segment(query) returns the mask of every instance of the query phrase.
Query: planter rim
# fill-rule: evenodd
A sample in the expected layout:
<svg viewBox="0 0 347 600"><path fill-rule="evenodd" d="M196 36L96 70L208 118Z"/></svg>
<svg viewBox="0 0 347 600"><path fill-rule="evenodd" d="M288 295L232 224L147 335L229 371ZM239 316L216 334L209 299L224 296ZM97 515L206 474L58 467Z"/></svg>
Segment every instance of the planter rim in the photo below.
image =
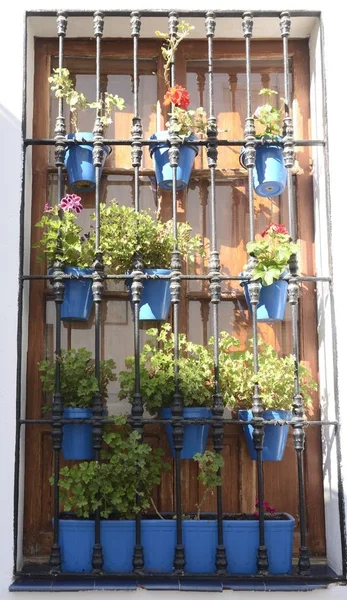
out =
<svg viewBox="0 0 347 600"><path fill-rule="evenodd" d="M159 148L169 146L166 142L169 134L167 130L158 131L150 136L150 139L154 141L149 146L150 156L152 157L153 153ZM191 135L189 136L185 136L186 139L190 141L198 140L197 136ZM199 150L198 146L192 145L187 146L188 147L194 150L196 156ZM184 143L181 144L184 146Z"/></svg>
<svg viewBox="0 0 347 600"><path fill-rule="evenodd" d="M79 141L84 141L85 139L86 145L92 145L91 142L93 142L94 136L93 132L80 132L70 133L66 135L66 139L75 139L75 138ZM112 147L107 145L108 144L103 144L104 149L108 150L107 151L107 156L109 156L112 152ZM83 138L79 140L78 139L78 138ZM88 136L89 137L84 137L84 136Z"/></svg>

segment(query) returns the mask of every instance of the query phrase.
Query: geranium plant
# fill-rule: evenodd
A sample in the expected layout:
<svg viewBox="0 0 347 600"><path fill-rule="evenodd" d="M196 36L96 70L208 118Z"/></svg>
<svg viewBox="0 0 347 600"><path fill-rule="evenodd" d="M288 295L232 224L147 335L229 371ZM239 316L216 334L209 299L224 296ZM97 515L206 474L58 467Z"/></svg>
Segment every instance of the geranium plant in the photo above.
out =
<svg viewBox="0 0 347 600"><path fill-rule="evenodd" d="M274 280L278 280L287 267L291 256L298 252L298 244L292 242L286 228L283 224L272 223L261 233L260 239L253 241L247 243L246 248L248 253L257 259L257 264L253 269L252 278L257 280L259 279L263 285L267 286L272 284Z"/></svg>
<svg viewBox="0 0 347 600"><path fill-rule="evenodd" d="M200 519L201 509L204 502L209 496L214 494L215 488L222 485L222 478L219 470L224 466L224 460L221 454L207 450L203 454L197 453L193 456L194 461L198 463L199 469L198 479L204 486L204 491L201 500L197 505L197 519Z"/></svg>
<svg viewBox="0 0 347 600"><path fill-rule="evenodd" d="M123 98L117 95L110 94L106 92L102 100L95 102L89 102L83 93L76 90L69 72L68 68L56 68L48 79L52 90L57 98L63 98L66 102L70 109L71 115L71 122L76 132L78 132L78 116L80 111L84 111L88 108L98 108L103 111L101 118L102 125L106 129L112 122L112 112L116 110L123 110L125 107L125 102Z"/></svg>
<svg viewBox="0 0 347 600"><path fill-rule="evenodd" d="M265 136L272 137L278 137L281 133L281 124L283 116L283 101L280 108L276 108L271 102L272 95L273 96L279 95L277 91L267 88L262 88L258 94L265 97L265 104L258 106L254 113L254 117L256 129L256 137L261 138Z"/></svg>

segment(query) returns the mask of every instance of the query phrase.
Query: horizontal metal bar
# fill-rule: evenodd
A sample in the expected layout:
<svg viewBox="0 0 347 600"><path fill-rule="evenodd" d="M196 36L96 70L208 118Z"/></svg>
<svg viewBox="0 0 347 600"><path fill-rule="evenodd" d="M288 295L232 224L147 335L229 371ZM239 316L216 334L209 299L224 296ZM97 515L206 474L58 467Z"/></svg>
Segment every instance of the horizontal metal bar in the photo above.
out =
<svg viewBox="0 0 347 600"><path fill-rule="evenodd" d="M58 423L65 424L90 424L95 422L95 419L91 418L81 418L79 419L61 418ZM315 420L313 421L308 420L303 422L303 426L317 426L321 425L328 426L338 426L338 421ZM22 419L19 421L20 425L35 424L53 424L53 419ZM253 424L259 422L254 419L245 421L237 419L223 419L221 424L226 425L234 424L237 425ZM190 419L184 419L184 424L212 424L216 421L211 416L210 418ZM145 419L145 418L141 420L143 424L166 424L174 422L174 418L168 419L161 419L161 418ZM292 425L297 421L291 420L272 419L263 422L267 425L276 425L280 426L287 425ZM112 419L101 419L102 424L113 424ZM127 422L132 423L132 419L130 417ZM54 423L57 423L57 419L55 419Z"/></svg>
<svg viewBox="0 0 347 600"><path fill-rule="evenodd" d="M24 142L26 146L43 145L53 146L56 145L56 140L51 138L27 138ZM325 141L320 139L304 140L294 140L294 145L298 147L325 146ZM129 139L104 139L103 144L111 146L133 146L133 140ZM241 147L245 145L245 140L234 140L216 139L213 145L220 146L237 146ZM188 146L204 146L211 145L211 141L205 139L203 140L185 140L181 143ZM138 142L143 146L147 146L162 143L147 139L143 139ZM67 146L72 145L81 145L87 143L84 141L64 140L64 142ZM267 141L256 140L256 145L261 146L271 145L273 143L271 140ZM170 145L169 140L166 140L165 144ZM278 145L282 145L279 142Z"/></svg>
<svg viewBox="0 0 347 600"><path fill-rule="evenodd" d="M245 10L224 10L212 9L217 18L241 18ZM166 17L170 11L167 9L141 9L139 12L141 17ZM319 18L321 15L321 11L297 10L290 10L291 18L300 17L315 17ZM30 10L25 12L27 17L56 17L58 11L36 10ZM102 10L104 17L130 17L133 11L120 9L118 10ZM253 17L279 18L282 11L256 10L252 12ZM177 10L178 15L183 17L205 17L207 10ZM63 10L67 17L92 17L95 11L85 10L87 11L75 10Z"/></svg>

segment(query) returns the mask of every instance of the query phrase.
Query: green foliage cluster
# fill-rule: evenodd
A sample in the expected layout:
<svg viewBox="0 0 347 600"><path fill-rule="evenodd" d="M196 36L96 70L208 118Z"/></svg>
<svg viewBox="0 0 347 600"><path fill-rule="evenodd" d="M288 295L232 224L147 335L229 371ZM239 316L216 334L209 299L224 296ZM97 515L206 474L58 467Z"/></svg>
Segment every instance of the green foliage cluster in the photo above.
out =
<svg viewBox="0 0 347 600"><path fill-rule="evenodd" d="M254 114L254 118L256 126L257 138L265 136L276 137L280 135L281 131L280 125L282 120L283 110L283 104L279 109L271 104L271 96L276 96L279 92L268 88L264 88L260 90L259 95L265 96L265 104L257 108Z"/></svg>
<svg viewBox="0 0 347 600"><path fill-rule="evenodd" d="M159 31L155 31L155 35L163 39L164 43L161 49L162 55L164 59L164 78L167 86L170 87L170 68L173 61L175 53L181 41L189 35L191 31L195 29L188 21L182 19L178 24L177 29L177 35L171 35Z"/></svg>
<svg viewBox="0 0 347 600"><path fill-rule="evenodd" d="M174 117L175 121L173 122L168 121L166 124L167 128L171 127L172 130L182 137L187 137L196 133L206 134L207 128L206 112L203 107L198 107L197 109L185 110L179 107L175 106L172 113L168 114Z"/></svg>
<svg viewBox="0 0 347 600"><path fill-rule="evenodd" d="M246 243L246 248L248 253L257 259L257 263L253 269L252 274L252 278L257 280L260 279L262 284L266 286L271 285L274 281L279 279L282 273L287 269L289 260L292 255L298 252L298 244L292 242L288 234L280 233L276 233L270 230L266 234L266 236L258 240Z"/></svg>
<svg viewBox="0 0 347 600"><path fill-rule="evenodd" d="M253 385L259 383L262 403L265 409L276 409L291 410L294 394L295 359L292 355L280 357L271 345L259 340L259 370L256 377L253 371L253 344L251 339L247 348L239 351L240 343L237 339L222 331L220 339L220 376L222 392L226 405L233 409L250 409L252 405ZM317 389L317 384L314 380L310 369L302 363L299 363L298 368L300 383L300 391L303 397L303 401L309 412L312 407L312 395Z"/></svg>
<svg viewBox="0 0 347 600"><path fill-rule="evenodd" d="M203 453L205 454L197 453L192 458L198 463L199 471L198 480L205 486L203 495L201 500L197 506L197 519L200 519L201 508L204 502L209 495L213 495L215 488L222 485L222 479L220 471L224 464L224 460L221 454L207 450Z"/></svg>
<svg viewBox="0 0 347 600"><path fill-rule="evenodd" d="M94 248L93 244L94 240L83 234L83 229L77 222L77 216L75 212L69 211L65 211L60 219L59 213L60 208L57 206L45 211L40 220L35 226L44 230L40 241L33 246L41 250L38 259L41 262L47 258L49 266L53 266L54 262L57 258L58 240L60 240L62 254L60 258L64 266L76 266L82 268L90 266L92 264L94 256Z"/></svg>
<svg viewBox="0 0 347 600"><path fill-rule="evenodd" d="M63 397L64 407L79 408L87 408L91 407L94 393L98 391L98 382L95 376L95 366L92 358L92 353L85 348L62 350L61 355L58 359L61 366L61 392ZM100 392L104 402L107 398L107 387L110 381L116 381L116 376L114 372L116 365L112 359L108 359L100 362ZM39 369L44 392L52 394L54 392L55 378L55 363L48 360L44 360L39 363Z"/></svg>
<svg viewBox="0 0 347 600"><path fill-rule="evenodd" d="M100 209L100 248L103 253L104 264L109 271L124 273L133 269L133 255L140 252L145 268L170 268L171 259L175 244L172 221L163 222L156 218L149 210L138 213L132 207L122 206L113 201L107 205L101 202ZM187 260L192 260L196 254L204 255L202 241L199 235L191 236L192 227L186 222L178 223L177 241L178 249Z"/></svg>
<svg viewBox="0 0 347 600"><path fill-rule="evenodd" d="M160 408L170 406L175 389L174 380L174 367L175 363L173 359L174 337L169 324L163 324L161 331L154 328L147 330L149 340L145 343L140 355L140 365L141 393L145 408L152 414L156 414ZM209 349L201 345L189 342L184 334L179 334L180 357L178 362L180 385L180 390L183 396L184 406L205 406L210 407L212 403L213 383L213 360ZM121 371L118 377L120 385L119 399L128 398L131 402L134 391L134 376L135 372L134 357L127 357L125 361L127 370Z"/></svg>
<svg viewBox="0 0 347 600"><path fill-rule="evenodd" d="M114 110L123 110L125 107L125 100L117 95L113 95L106 92L104 99L97 102L89 102L83 93L75 90L73 82L70 76L70 71L66 68L56 68L48 79L52 90L57 98L64 98L70 109L71 115L71 120L76 132L78 132L78 113L88 108L97 108L104 113L101 118L101 122L104 128L112 123L111 115Z"/></svg>
<svg viewBox="0 0 347 600"><path fill-rule="evenodd" d="M101 517L106 518L113 516L123 519L133 519L137 513L147 510L150 506L153 487L160 483L162 472L169 469L170 465L163 462L163 450L150 447L147 443L141 443L141 435L125 425L126 420L123 416L115 419L117 427L113 430L108 429L103 436L105 447L102 453L103 462L92 461L82 462L71 467L66 466L61 469L59 482L61 502L65 511L72 512L79 517L87 518L92 517L94 512L99 508ZM49 481L53 484L53 478Z"/></svg>

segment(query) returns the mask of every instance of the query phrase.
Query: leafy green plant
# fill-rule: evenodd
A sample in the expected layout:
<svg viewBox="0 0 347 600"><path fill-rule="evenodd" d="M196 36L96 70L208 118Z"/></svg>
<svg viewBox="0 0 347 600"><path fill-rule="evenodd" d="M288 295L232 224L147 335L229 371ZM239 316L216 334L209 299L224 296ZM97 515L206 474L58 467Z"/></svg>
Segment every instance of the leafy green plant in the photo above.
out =
<svg viewBox="0 0 347 600"><path fill-rule="evenodd" d="M92 358L92 353L85 348L63 350L59 359L61 366L61 391L64 403L64 407L79 408L86 408L91 406L94 393L98 391L98 382L95 376L95 366ZM116 365L112 359L100 361L100 392L103 400L107 400L107 387L110 381L116 381L116 376L114 372ZM54 392L55 378L55 363L49 360L44 360L39 363L39 369L44 392L52 394Z"/></svg>
<svg viewBox="0 0 347 600"><path fill-rule="evenodd" d="M164 222L160 221L149 210L138 213L131 207L121 206L113 201L107 205L101 202L100 209L100 248L103 253L104 264L109 271L123 273L132 270L134 255L138 253L141 255L145 268L170 268L172 252L175 246L175 241L172 231L172 221ZM178 249L187 260L192 260L196 254L204 255L202 241L199 235L191 236L192 227L186 222L178 223Z"/></svg>
<svg viewBox="0 0 347 600"><path fill-rule="evenodd" d="M291 355L280 358L272 346L259 339L259 371L256 377L253 371L253 344L251 339L246 349L240 350L240 341L223 331L220 338L220 380L222 395L227 406L232 409L250 409L252 405L253 386L256 382L259 384L262 403L265 409L276 409L291 410L294 392L295 358ZM317 389L317 384L313 378L310 370L304 363L299 363L299 369L300 391L303 397L303 401L308 410L312 410L312 395Z"/></svg>
<svg viewBox="0 0 347 600"><path fill-rule="evenodd" d="M203 453L205 454L196 453L193 458L198 464L199 470L198 480L205 486L201 501L197 505L197 519L200 519L201 509L202 505L209 495L213 495L215 488L222 485L222 478L219 470L224 466L224 460L221 454L207 450Z"/></svg>
<svg viewBox="0 0 347 600"><path fill-rule="evenodd" d="M298 252L298 245L292 242L288 233L284 225L275 223L271 223L261 234L261 239L247 243L246 248L248 253L257 259L257 263L253 269L252 278L257 280L260 279L262 284L266 286L271 285L274 280L278 280L287 267L291 256Z"/></svg>
<svg viewBox="0 0 347 600"><path fill-rule="evenodd" d="M101 517L108 518L112 516L123 519L132 519L140 512L146 511L151 506L151 496L154 486L160 483L162 472L170 469L170 465L163 462L163 450L155 449L142 442L140 434L126 426L126 420L123 415L115 419L117 429L108 428L103 435L105 446L102 452L103 462L91 461L80 463L71 467L63 467L60 472L59 486L60 490L60 497L64 510L75 513L77 517L90 518L99 507ZM49 480L53 485L53 477Z"/></svg>
<svg viewBox="0 0 347 600"><path fill-rule="evenodd" d="M96 102L89 102L82 92L78 92L75 88L68 69L66 68L56 68L48 79L52 90L57 98L64 98L70 109L71 115L71 120L76 132L78 132L78 115L80 111L84 111L88 108L99 108L103 113L101 120L103 127L105 128L112 123L111 113L116 110L123 110L125 107L125 100L117 95L113 95L106 92L103 100Z"/></svg>
<svg viewBox="0 0 347 600"><path fill-rule="evenodd" d="M149 339L144 345L140 357L141 393L145 408L153 415L157 413L160 408L167 407L171 405L175 388L174 381L174 366L175 362L173 358L174 338L169 324L164 324L160 330L153 328L146 331ZM183 396L184 406L205 406L209 408L212 404L213 382L213 356L207 347L189 342L184 334L179 334L180 357L178 361L180 389ZM126 358L125 363L127 370L121 371L118 377L120 385L119 399L127 398L131 402L134 391L135 369L133 356Z"/></svg>
<svg viewBox="0 0 347 600"><path fill-rule="evenodd" d="M265 97L265 104L258 106L254 114L254 119L256 127L256 137L260 138L264 136L275 137L279 136L281 132L281 128L280 126L283 115L283 102L280 108L276 108L271 102L271 97L278 95L277 91L267 88L262 88L258 94Z"/></svg>
<svg viewBox="0 0 347 600"><path fill-rule="evenodd" d="M37 260L41 262L47 258L48 266L53 266L55 260L59 257L64 266L74 266L82 268L90 266L94 258L94 240L89 233L85 235L82 228L77 222L77 212L73 210L63 210L61 206L61 201L58 206L53 207L46 205L42 216L35 226L43 230L42 236L39 242L33 245L41 250ZM60 245L61 252L58 256L58 249ZM65 197L65 198L74 196L79 198L73 194Z"/></svg>
<svg viewBox="0 0 347 600"><path fill-rule="evenodd" d="M172 63L174 59L174 56L180 43L196 28L187 21L182 19L177 26L177 31L176 35L172 35L159 31L155 31L155 35L163 39L164 43L161 49L162 55L164 59L164 76L165 82L168 87L170 86L170 68Z"/></svg>

